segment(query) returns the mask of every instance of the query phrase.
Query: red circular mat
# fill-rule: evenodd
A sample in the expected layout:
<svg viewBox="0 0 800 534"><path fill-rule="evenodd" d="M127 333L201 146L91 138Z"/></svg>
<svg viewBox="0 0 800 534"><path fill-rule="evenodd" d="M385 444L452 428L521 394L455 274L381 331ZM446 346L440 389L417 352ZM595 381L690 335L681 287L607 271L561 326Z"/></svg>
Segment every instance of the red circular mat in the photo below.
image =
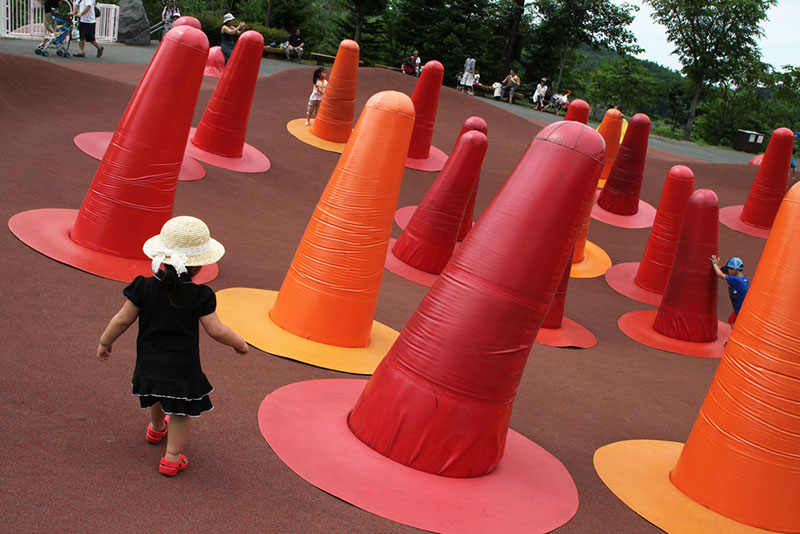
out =
<svg viewBox="0 0 800 534"><path fill-rule="evenodd" d="M139 275L147 277L152 276L151 260L146 258L140 260L115 256L99 252L80 246L70 239L69 234L79 210L50 208L26 211L14 215L8 222L9 229L21 241L38 252L55 260L95 275L123 282L129 282ZM217 264L203 267L194 279L194 283L205 283L217 278L219 271Z"/></svg>
<svg viewBox="0 0 800 534"><path fill-rule="evenodd" d="M743 207L743 205L736 205L720 208L719 213L720 222L726 226L736 231L752 236L767 239L772 228L764 228L753 226L742 221L740 218Z"/></svg>
<svg viewBox="0 0 800 534"><path fill-rule="evenodd" d="M430 273L413 267L402 261L394 255L392 249L398 239L390 238L385 261L385 268L395 274L410 281L430 288L439 277L439 274Z"/></svg>
<svg viewBox="0 0 800 534"><path fill-rule="evenodd" d="M405 166L412 169L430 172L437 172L441 170L449 156L441 150L431 145L429 155L427 158L415 158L407 157Z"/></svg>
<svg viewBox="0 0 800 534"><path fill-rule="evenodd" d="M202 162L218 167L239 172L252 173L265 172L270 168L271 164L267 156L254 147L246 143L244 144L242 157L238 158L232 158L218 155L207 152L193 145L191 141L197 128L192 128L187 143L186 153L190 156Z"/></svg>
<svg viewBox="0 0 800 534"><path fill-rule="evenodd" d="M397 209L394 216L394 220L398 227L403 230L406 228L409 222L416 210L418 206L414 205L412 206L405 206Z"/></svg>
<svg viewBox="0 0 800 534"><path fill-rule="evenodd" d="M592 208L591 217L607 224L619 227L635 229L652 227L657 209L640 198L638 206L638 213L628 216L615 214L604 209L595 203Z"/></svg>
<svg viewBox="0 0 800 534"><path fill-rule="evenodd" d="M731 325L718 320L718 335L715 341L704 343L689 342L675 339L665 336L654 330L653 326L657 312L656 310L630 312L620 317L618 321L619 328L630 338L645 345L665 351L689 356L711 358L721 358L725 343L731 334Z"/></svg>
<svg viewBox="0 0 800 534"><path fill-rule="evenodd" d="M572 347L584 349L594 347L597 343L595 336L587 329L576 322L566 317L562 317L562 325L559 329L540 328L534 343L555 347Z"/></svg>
<svg viewBox="0 0 800 534"><path fill-rule="evenodd" d="M271 448L298 475L318 488L371 513L417 528L438 532L488 533L549 532L569 521L578 509L578 495L574 482L561 462L538 445L512 430L508 432L504 457L492 473L477 478L455 478L439 476L413 469L385 457L362 443L349 429L346 419L368 381L353 379L331 379L300 382L285 386L269 394L261 403L258 413L259 429Z"/></svg>
<svg viewBox="0 0 800 534"><path fill-rule="evenodd" d="M621 294L639 302L655 306L659 306L661 302L663 295L645 289L636 284L634 280L639 268L640 262L628 262L614 265L605 272L605 279L609 286L616 291Z"/></svg>
<svg viewBox="0 0 800 534"><path fill-rule="evenodd" d="M113 132L85 132L75 136L73 140L75 144L81 151L94 158L100 160L102 159L113 136ZM197 161L189 156L185 153L178 178L179 181L193 181L201 179L205 176L206 172L204 167Z"/></svg>

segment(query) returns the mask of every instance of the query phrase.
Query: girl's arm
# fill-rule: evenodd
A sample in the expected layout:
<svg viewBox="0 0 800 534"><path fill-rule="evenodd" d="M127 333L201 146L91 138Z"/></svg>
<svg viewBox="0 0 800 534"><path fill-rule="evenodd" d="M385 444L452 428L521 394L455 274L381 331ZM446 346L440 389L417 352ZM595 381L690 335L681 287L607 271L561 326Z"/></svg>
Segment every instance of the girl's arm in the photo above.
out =
<svg viewBox="0 0 800 534"><path fill-rule="evenodd" d="M130 300L126 300L125 304L111 319L101 336L97 350L97 357L101 360L106 360L110 355L112 350L112 346L116 339L124 333L138 318L139 310Z"/></svg>
<svg viewBox="0 0 800 534"><path fill-rule="evenodd" d="M243 355L248 353L249 347L242 337L237 334L221 321L216 313L212 312L213 313L200 317L200 321L203 327L210 337L223 344L230 346L239 354Z"/></svg>

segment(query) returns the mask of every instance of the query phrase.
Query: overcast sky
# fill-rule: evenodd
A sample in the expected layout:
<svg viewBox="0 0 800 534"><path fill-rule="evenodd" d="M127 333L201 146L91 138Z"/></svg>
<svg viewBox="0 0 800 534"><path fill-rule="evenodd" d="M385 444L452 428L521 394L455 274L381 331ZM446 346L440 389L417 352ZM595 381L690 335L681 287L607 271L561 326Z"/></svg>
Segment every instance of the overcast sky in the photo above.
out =
<svg viewBox="0 0 800 534"><path fill-rule="evenodd" d="M779 69L785 64L800 66L800 0L779 0L777 5L769 9L768 14L769 20L763 24L765 36L759 41L762 52L762 60ZM640 7L630 28L636 36L638 43L646 51L637 57L655 62L679 71L680 64L676 56L670 54L673 47L666 39L663 26L653 22L650 16L651 9L640 0L612 0L619 5L625 1Z"/></svg>

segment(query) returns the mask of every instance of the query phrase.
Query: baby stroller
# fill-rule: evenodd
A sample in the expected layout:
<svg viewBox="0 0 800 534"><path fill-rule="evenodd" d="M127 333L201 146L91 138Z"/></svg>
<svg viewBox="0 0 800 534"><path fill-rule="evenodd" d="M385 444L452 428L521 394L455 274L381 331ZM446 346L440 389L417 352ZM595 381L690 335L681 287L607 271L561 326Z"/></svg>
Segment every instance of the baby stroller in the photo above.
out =
<svg viewBox="0 0 800 534"><path fill-rule="evenodd" d="M72 57L68 51L70 44L73 38L77 38L77 30L70 14L67 20L56 17L55 11L44 16L52 16L58 25L55 33L50 35L50 37L45 41L36 47L35 54L49 57L48 47L56 47L56 55L68 58ZM72 5L65 0L65 2L69 7L69 12L72 13Z"/></svg>

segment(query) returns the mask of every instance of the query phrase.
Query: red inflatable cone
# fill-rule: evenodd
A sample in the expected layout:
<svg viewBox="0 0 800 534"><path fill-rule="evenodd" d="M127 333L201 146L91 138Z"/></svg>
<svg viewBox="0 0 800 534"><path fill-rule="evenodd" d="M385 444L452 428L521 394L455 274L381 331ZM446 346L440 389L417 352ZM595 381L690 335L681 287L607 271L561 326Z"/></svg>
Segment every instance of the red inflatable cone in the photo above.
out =
<svg viewBox="0 0 800 534"><path fill-rule="evenodd" d="M658 311L631 312L621 317L618 324L625 334L642 343L662 350L695 356L721 357L724 340L729 336L730 328L717 320L717 290L718 282L710 261L711 256L718 253L718 198L712 190L697 190L691 196L688 202L675 257ZM720 328L722 335L718 335Z"/></svg>
<svg viewBox="0 0 800 534"><path fill-rule="evenodd" d="M173 28L178 26L187 25L199 30L202 30L202 25L198 19L194 17L190 16L181 16L172 23Z"/></svg>
<svg viewBox="0 0 800 534"><path fill-rule="evenodd" d="M480 171L475 181L473 192L470 198L465 211L461 226L458 233L457 241L461 243L472 227L474 219L474 209L479 185ZM468 131L473 130L479 131L488 137L488 126L485 120L479 117L474 116L468 118L464 123L459 134L459 138Z"/></svg>
<svg viewBox="0 0 800 534"><path fill-rule="evenodd" d="M608 178L597 200L597 207L593 208L593 217L609 224L630 228L650 227L655 216L655 209L640 199L640 195L651 123L647 115L640 113L633 116L609 173Z"/></svg>
<svg viewBox="0 0 800 534"><path fill-rule="evenodd" d="M336 143L346 143L352 133L353 127L360 49L356 41L345 39L340 44L328 80L328 84L315 120L311 128L311 133L319 138Z"/></svg>
<svg viewBox="0 0 800 534"><path fill-rule="evenodd" d="M212 96L200 122L192 137L188 148L190 156L212 165L242 172L264 172L270 167L269 160L256 149L245 143L249 115L263 52L264 42L263 36L255 31L246 31L238 39L232 55Z"/></svg>
<svg viewBox="0 0 800 534"><path fill-rule="evenodd" d="M583 124L587 124L590 113L590 105L585 100L577 99L571 102L563 120L574 121L579 122Z"/></svg>
<svg viewBox="0 0 800 534"><path fill-rule="evenodd" d="M488 144L486 136L479 131L468 131L460 136L447 163L412 216L406 228L390 249L387 259L386 268L398 275L424 285L430 285L430 277L419 277L415 271L436 275L440 273L452 256L467 205L475 189Z"/></svg>
<svg viewBox="0 0 800 534"><path fill-rule="evenodd" d="M680 232L689 198L694 189L694 175L691 169L680 164L671 168L667 175L658 208L641 262L634 262L615 264L605 274L606 281L616 291L640 302L659 306L675 256Z"/></svg>
<svg viewBox="0 0 800 534"><path fill-rule="evenodd" d="M444 74L444 68L440 62L433 60L426 63L418 80L411 97L415 107L416 117L411 141L408 153L407 167L425 171L438 171L442 169L448 156L431 145L436 118L441 87Z"/></svg>
<svg viewBox="0 0 800 534"><path fill-rule="evenodd" d="M173 29L166 34L141 80L112 137L79 211L53 209L32 211L17 215L9 224L13 232L23 241L49 257L97 275L127 282L137 275L151 272L148 260L141 249L145 241L159 232L164 223L172 217L175 191L208 51L208 40L202 32L185 25ZM204 270L204 274L216 276L214 268ZM164 98L164 94L172 94L174 98Z"/></svg>
<svg viewBox="0 0 800 534"><path fill-rule="evenodd" d="M722 209L720 215L720 221L728 227L746 234L761 237L767 237L778 209L787 189L794 141L794 132L787 128L778 128L773 133L744 206L730 206Z"/></svg>
<svg viewBox="0 0 800 534"><path fill-rule="evenodd" d="M222 76L225 66L224 56L219 46L210 47L208 58L204 72L204 76L219 78Z"/></svg>
<svg viewBox="0 0 800 534"><path fill-rule="evenodd" d="M569 258L581 217L593 195L604 152L603 141L586 127L574 122L559 122L546 127L537 136L505 184L416 311L390 351L379 366L350 415L348 424L355 435L370 447L392 459L419 470L452 477L476 477L491 472L502 458L511 407L530 349ZM530 233L530 228L548 228L547 232Z"/></svg>

